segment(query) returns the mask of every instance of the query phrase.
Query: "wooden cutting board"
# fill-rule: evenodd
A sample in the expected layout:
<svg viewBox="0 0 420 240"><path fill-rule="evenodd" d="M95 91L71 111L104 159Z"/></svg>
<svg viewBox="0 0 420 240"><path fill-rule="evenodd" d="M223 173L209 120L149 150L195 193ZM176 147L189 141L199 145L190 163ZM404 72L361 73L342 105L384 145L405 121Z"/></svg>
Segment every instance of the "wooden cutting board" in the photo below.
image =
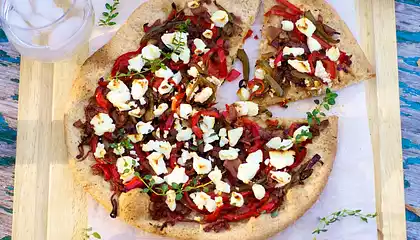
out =
<svg viewBox="0 0 420 240"><path fill-rule="evenodd" d="M73 80L82 62L86 58L88 47L71 60L52 64L46 64L23 58L21 62L21 73L19 93L19 103L18 126L13 225L13 240L32 240L83 239L84 230L87 226L87 208L86 197L81 188L73 183L71 172L68 168L63 123L64 109ZM401 140L401 136L397 58L394 0L355 0L357 5L362 48L376 68L377 80L366 83L370 127L375 165L375 172L378 233L379 239L393 240L406 238Z"/></svg>

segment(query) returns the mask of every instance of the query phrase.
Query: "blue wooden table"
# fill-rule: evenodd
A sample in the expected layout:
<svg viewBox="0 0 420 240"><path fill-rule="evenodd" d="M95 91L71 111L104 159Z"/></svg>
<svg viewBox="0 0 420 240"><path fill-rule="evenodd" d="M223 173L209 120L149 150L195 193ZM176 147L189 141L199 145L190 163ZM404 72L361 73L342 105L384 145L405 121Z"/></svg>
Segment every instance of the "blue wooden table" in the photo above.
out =
<svg viewBox="0 0 420 240"><path fill-rule="evenodd" d="M407 230L408 240L420 240L420 234L420 111L420 0L396 0L396 7L399 64L400 90L402 129L404 156L405 183L406 197ZM1 74L0 79L0 240L11 240L13 184L13 174L15 157L17 109L20 58L17 52L10 46L4 33L0 28L0 70Z"/></svg>

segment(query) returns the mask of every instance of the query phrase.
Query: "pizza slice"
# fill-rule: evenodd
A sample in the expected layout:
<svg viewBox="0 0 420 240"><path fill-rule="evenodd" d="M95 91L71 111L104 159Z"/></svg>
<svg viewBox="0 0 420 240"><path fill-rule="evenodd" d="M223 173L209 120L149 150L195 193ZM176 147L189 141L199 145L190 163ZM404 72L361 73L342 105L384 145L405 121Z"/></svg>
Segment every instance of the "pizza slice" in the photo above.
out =
<svg viewBox="0 0 420 240"><path fill-rule="evenodd" d="M327 88L338 90L363 80L373 79L375 75L371 66L357 42L345 23L330 5L324 0L264 0L264 24L262 32L263 36L260 48L260 57L256 64L255 78L237 92L241 100L251 100L262 105L285 104L289 102L324 94Z"/></svg>
<svg viewBox="0 0 420 240"><path fill-rule="evenodd" d="M160 120L152 121L147 127L154 130L135 138L139 131L128 124L120 127L109 137L97 136L97 127L79 123L75 125L80 128L84 137L91 139L85 146L94 155L80 161L71 160L71 166L74 170L76 178L92 196L110 212L112 217L119 217L130 224L151 233L183 239L263 239L280 232L299 218L315 203L327 182L329 174L332 168L337 146L337 117L331 117L323 120L320 124L308 125L304 119L273 119L262 113L257 104L250 102L237 102L223 111L212 109L196 111L192 116L175 118L174 122L163 131ZM193 128L198 128L203 132L202 136L193 133Z"/></svg>

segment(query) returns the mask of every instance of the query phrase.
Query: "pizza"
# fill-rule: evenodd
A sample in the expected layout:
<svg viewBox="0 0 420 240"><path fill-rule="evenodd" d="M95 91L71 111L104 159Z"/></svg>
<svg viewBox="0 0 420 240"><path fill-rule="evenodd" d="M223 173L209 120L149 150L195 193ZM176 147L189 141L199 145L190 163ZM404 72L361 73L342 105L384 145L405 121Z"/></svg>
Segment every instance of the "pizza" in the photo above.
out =
<svg viewBox="0 0 420 240"><path fill-rule="evenodd" d="M330 5L325 0L264 0L264 22L262 32L263 37L260 48L260 57L256 65L255 78L246 84L241 85L237 95L243 100L251 100L262 105L284 104L302 99L325 94L327 88L338 90L363 80L373 79L375 75L371 66L357 42L344 22Z"/></svg>
<svg viewBox="0 0 420 240"><path fill-rule="evenodd" d="M251 101L239 101L220 109L214 108L216 91L223 82L235 79L239 75L231 66L255 17L260 2L255 0L229 1L149 1L139 7L111 41L87 60L74 84L70 101L65 117L65 126L70 165L76 181L115 217L148 232L183 239L259 239L271 236L281 231L300 217L315 203L327 182L336 155L338 117L328 117L319 122L310 124L304 119L287 119L273 118L268 110Z"/></svg>

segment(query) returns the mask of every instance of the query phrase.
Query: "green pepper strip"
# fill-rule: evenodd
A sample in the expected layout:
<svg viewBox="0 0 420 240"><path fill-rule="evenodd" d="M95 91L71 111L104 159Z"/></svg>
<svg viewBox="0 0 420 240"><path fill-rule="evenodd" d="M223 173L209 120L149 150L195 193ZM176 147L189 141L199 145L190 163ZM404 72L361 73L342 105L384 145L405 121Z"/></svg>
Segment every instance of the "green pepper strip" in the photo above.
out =
<svg viewBox="0 0 420 240"><path fill-rule="evenodd" d="M250 68L249 59L247 53L243 50L245 49L239 49L237 53L237 58L242 62L243 68L243 78L246 82L249 81L250 72Z"/></svg>
<svg viewBox="0 0 420 240"><path fill-rule="evenodd" d="M330 35L325 32L324 29L323 23L321 23L315 19L315 18L311 12L309 10L304 13L304 16L316 25L316 30L315 34L321 37L330 43L335 44L339 43L339 40L337 40L333 39Z"/></svg>
<svg viewBox="0 0 420 240"><path fill-rule="evenodd" d="M284 96L284 91L280 85L272 76L273 72L267 61L258 61L258 63L257 63L266 73L264 79L274 90L277 96L281 97Z"/></svg>

